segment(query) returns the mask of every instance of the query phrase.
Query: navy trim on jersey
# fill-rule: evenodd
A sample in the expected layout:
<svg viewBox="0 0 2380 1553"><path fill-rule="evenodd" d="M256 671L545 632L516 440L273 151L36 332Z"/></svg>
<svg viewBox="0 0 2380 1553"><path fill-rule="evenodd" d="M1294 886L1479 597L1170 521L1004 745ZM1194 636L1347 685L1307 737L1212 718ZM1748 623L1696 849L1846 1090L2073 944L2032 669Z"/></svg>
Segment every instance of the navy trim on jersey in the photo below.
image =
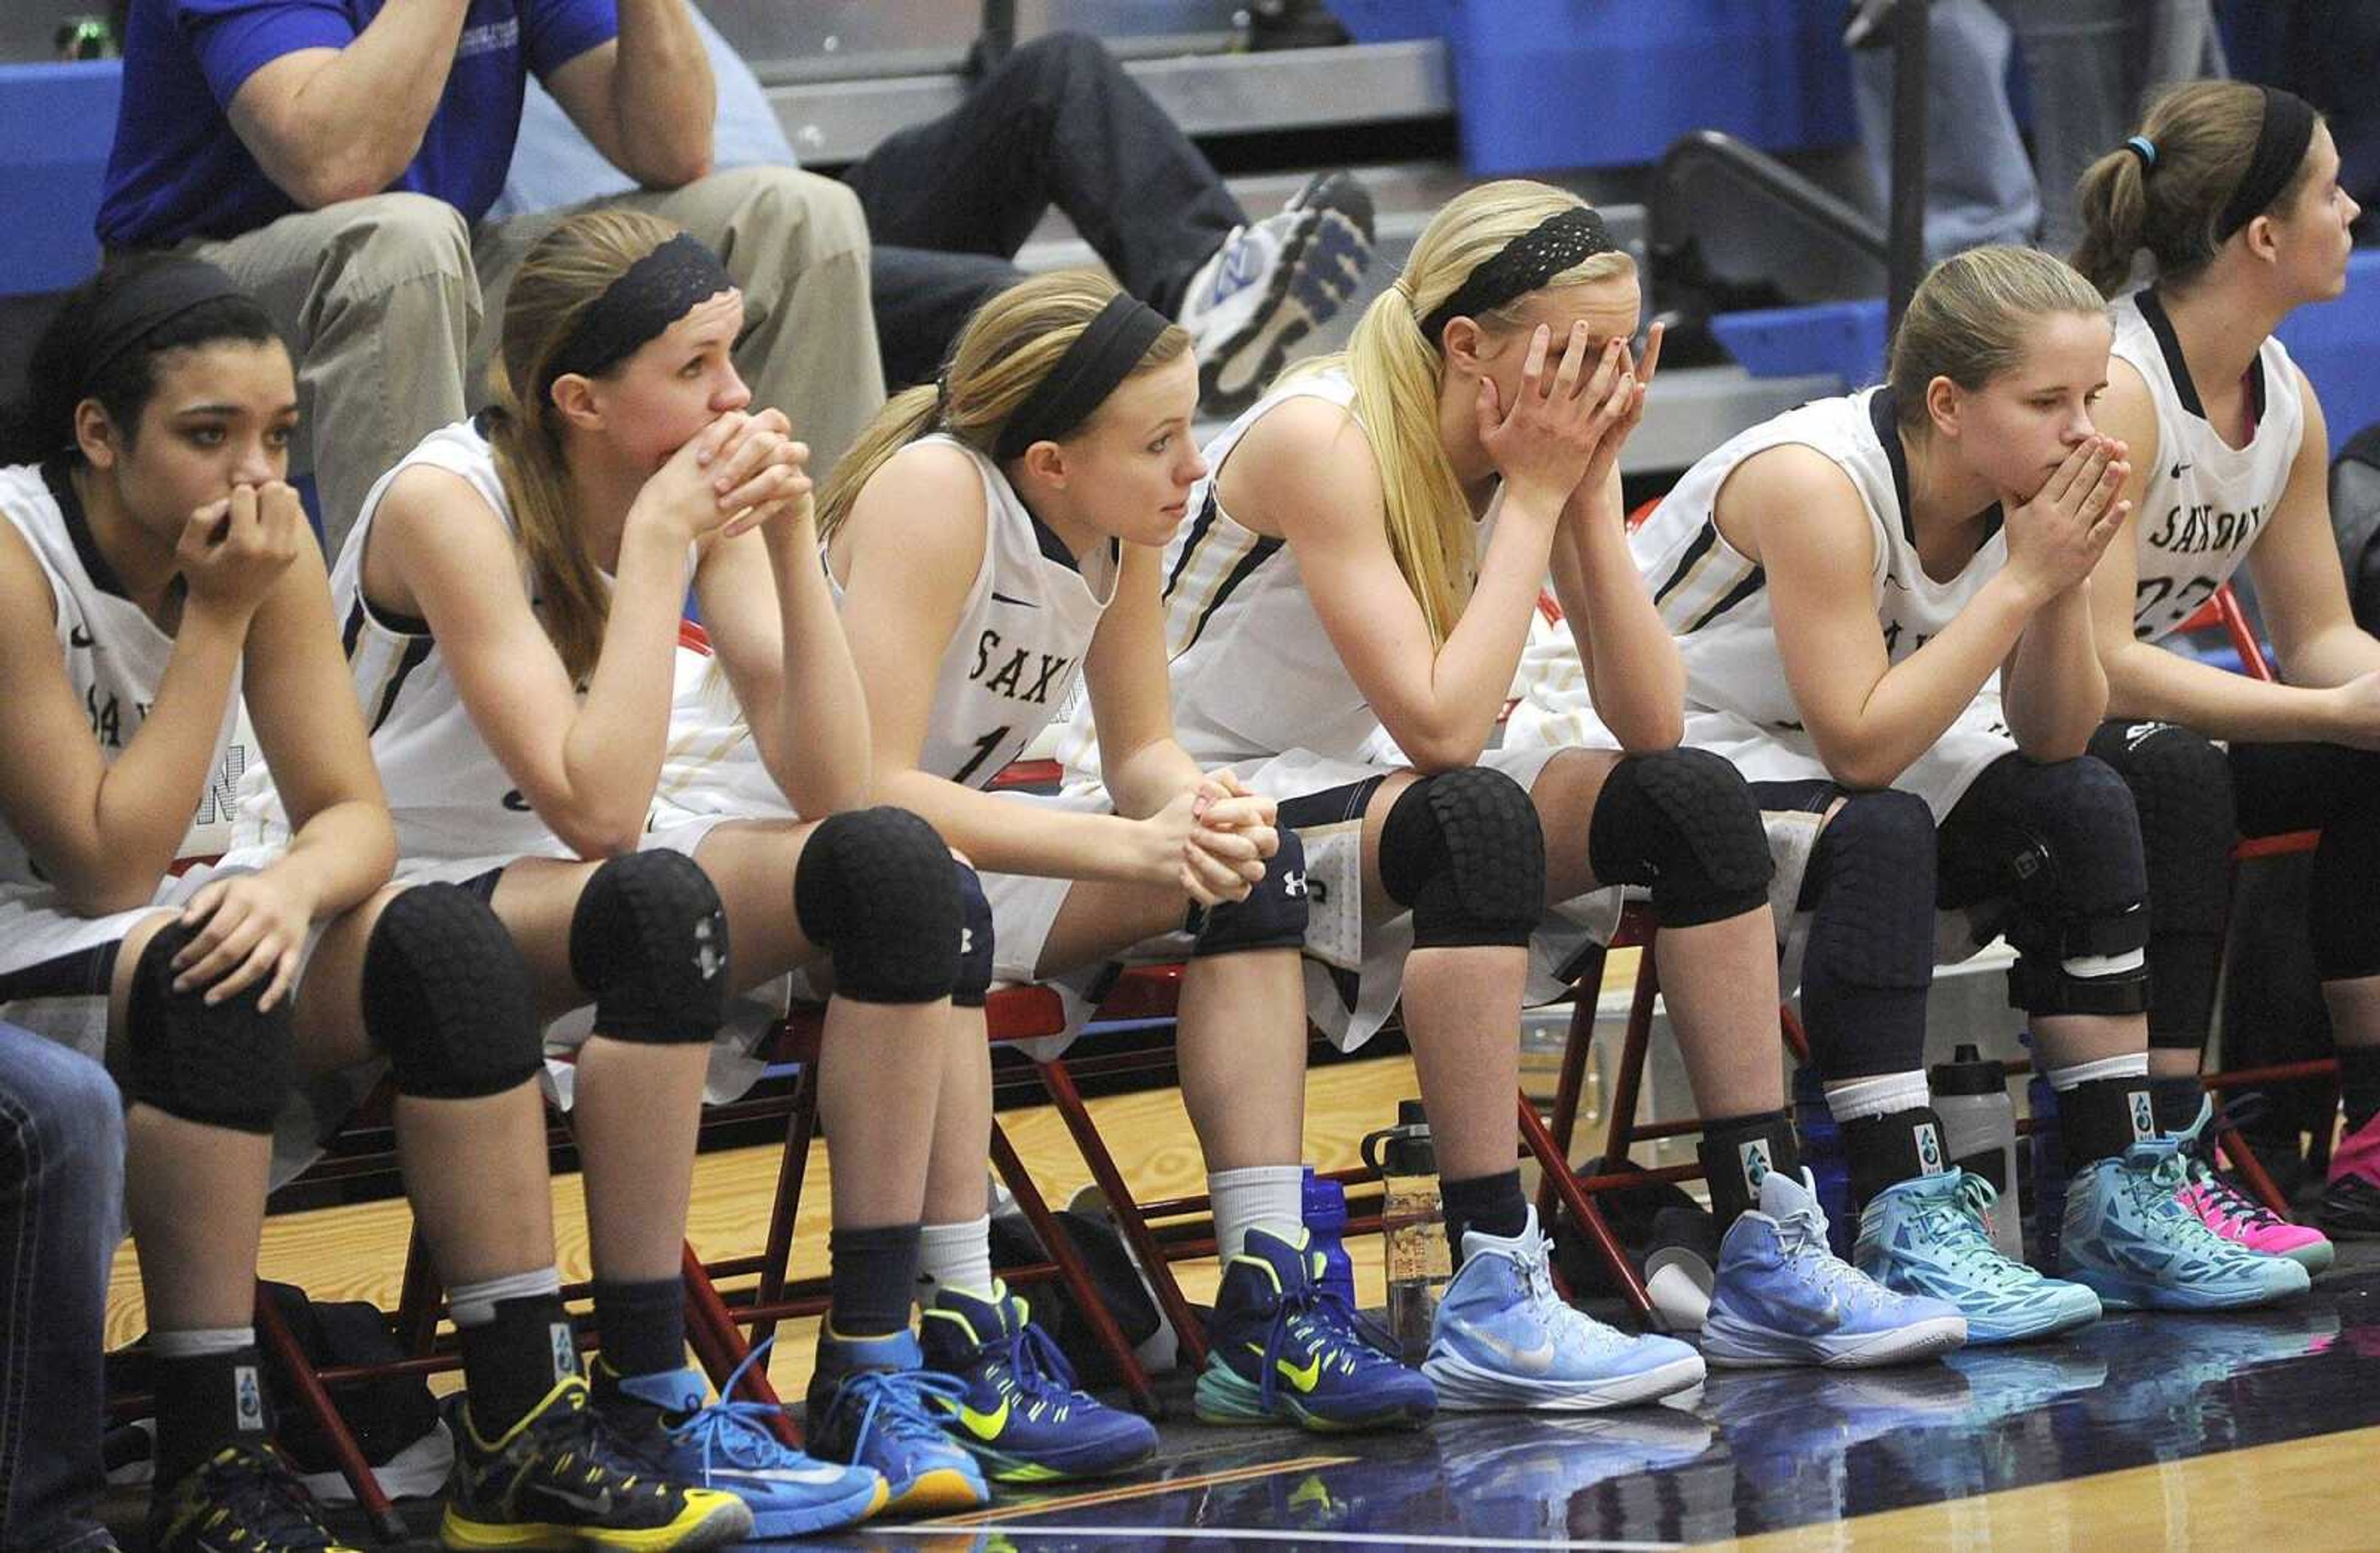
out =
<svg viewBox="0 0 2380 1553"><path fill-rule="evenodd" d="M386 686L379 707L369 726L368 735L376 734L393 711L395 703L406 681L426 660L434 647L434 639L427 636L416 636L409 640L396 670Z"/></svg>
<svg viewBox="0 0 2380 1553"><path fill-rule="evenodd" d="M1910 490L1910 479L1905 450L1899 432L1896 403L1889 386L1880 388L1870 397L1870 423L1888 460L1902 533L1913 552L1917 547ZM1996 501L1980 514L1985 528L1977 542L1977 552L2000 530L2005 519L2001 504Z"/></svg>
<svg viewBox="0 0 2380 1553"><path fill-rule="evenodd" d="M1667 597L1686 580L1699 562L1716 545L1718 536L1714 518L1706 518L1702 528L1689 546L1670 576L1654 592L1652 601L1657 609L1664 602Z"/></svg>
<svg viewBox="0 0 2380 1553"><path fill-rule="evenodd" d="M1707 611L1686 626L1682 634L1691 635L1710 625L1755 594L1765 586L1765 569L1756 564L1746 576Z"/></svg>
<svg viewBox="0 0 2380 1553"><path fill-rule="evenodd" d="M1210 479L1206 498L1162 589L1161 598L1170 601L1181 576L1211 528L1219 509L1216 487Z"/></svg>
<svg viewBox="0 0 2380 1553"><path fill-rule="evenodd" d="M68 460L62 454L42 463L41 475L59 507L64 524L83 568L93 584L105 592L131 602L129 594L98 546L72 479Z"/></svg>
<svg viewBox="0 0 2380 1553"><path fill-rule="evenodd" d="M2135 304L2156 341L2179 402L2184 410L2204 421L2208 419L2171 321L2153 285L2137 293ZM2253 422L2260 427L2267 396L2260 350L2251 360L2246 381Z"/></svg>
<svg viewBox="0 0 2380 1553"><path fill-rule="evenodd" d="M1226 576L1199 614L1177 658L1195 647L1213 614L1257 569L1283 548L1283 540L1278 537L1257 536L1255 543Z"/></svg>

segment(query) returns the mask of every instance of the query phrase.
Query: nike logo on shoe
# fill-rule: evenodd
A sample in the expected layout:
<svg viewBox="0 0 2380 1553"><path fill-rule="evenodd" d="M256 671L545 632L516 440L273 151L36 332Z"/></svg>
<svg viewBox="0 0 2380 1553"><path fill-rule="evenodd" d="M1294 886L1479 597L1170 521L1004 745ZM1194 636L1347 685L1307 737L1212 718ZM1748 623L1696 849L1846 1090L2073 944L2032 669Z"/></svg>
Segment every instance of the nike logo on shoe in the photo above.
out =
<svg viewBox="0 0 2380 1553"><path fill-rule="evenodd" d="M581 1494L577 1491L551 1486L546 1492L554 1499L567 1506L599 1517L606 1517L613 1512L613 1491L607 1486L591 1495Z"/></svg>
<svg viewBox="0 0 2380 1553"><path fill-rule="evenodd" d="M1500 1355L1518 1372L1532 1375L1542 1375L1549 1371L1557 1356L1557 1346L1549 1340L1534 1348L1524 1349L1475 1327L1466 1327L1469 1335L1482 1346Z"/></svg>
<svg viewBox="0 0 2380 1553"><path fill-rule="evenodd" d="M996 1439L1004 1429L1011 1412L1010 1402L1004 1397L996 1410L985 1413L964 1404L957 1414L963 1425L980 1440L987 1442Z"/></svg>

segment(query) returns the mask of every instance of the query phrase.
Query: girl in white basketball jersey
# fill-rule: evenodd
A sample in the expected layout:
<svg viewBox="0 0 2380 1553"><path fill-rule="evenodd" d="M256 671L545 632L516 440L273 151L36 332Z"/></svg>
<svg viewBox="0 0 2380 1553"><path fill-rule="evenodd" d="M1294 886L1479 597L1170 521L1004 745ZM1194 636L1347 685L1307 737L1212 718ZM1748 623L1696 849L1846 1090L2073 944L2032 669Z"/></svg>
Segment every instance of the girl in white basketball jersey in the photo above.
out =
<svg viewBox="0 0 2380 1553"><path fill-rule="evenodd" d="M1445 1397L1505 1397L1565 1406L1692 1384L1702 1363L1670 1339L1624 1337L1560 1304L1545 1272L1548 1244L1513 1172L1518 1018L1548 908L1565 903L1605 933L1620 883L1650 886L1669 1001L1708 1133L1704 1149L1720 1217L1770 1224L1803 1196L1779 1078L1768 857L1745 783L1723 761L1677 745L1682 680L1677 652L1629 562L1616 464L1658 357L1658 334L1640 364L1628 348L1640 319L1635 271L1590 207L1549 186L1505 181L1466 191L1432 219L1396 285L1370 306L1344 356L1313 363L1208 445L1211 472L1169 558L1168 630L1177 714L1195 757L1231 763L1307 834L1354 995L1320 985L1313 1017L1346 1043L1365 1038L1400 991L1436 1145L1459 1269L1439 1309L1426 1367ZM1882 1363L1955 1347L1964 1328L1946 1306L1885 1296L1803 1235L1779 1264L1810 1298L1770 1302L1775 1310L1840 1308L1828 1334L1764 1330L1758 1340L1852 1363ZM1488 749L1548 569L1618 749ZM1747 1342L1705 1344L1714 1361L1754 1357ZM1548 1356L1524 1377L1508 1356L1532 1350Z"/></svg>
<svg viewBox="0 0 2380 1553"><path fill-rule="evenodd" d="M1899 327L1885 385L1801 407L1736 437L1692 467L1635 536L1636 555L1687 666L1687 739L1740 765L1768 811L1803 815L1807 860L1794 904L1811 916L1802 974L1805 1014L1864 1205L1854 1260L1887 1287L1951 1300L1987 1341L2037 1336L2092 1319L2106 1303L2208 1309L2257 1303L2306 1286L2298 1266L2243 1252L2206 1231L2176 1200L2181 1164L2150 1117L2144 1074L2147 916L2137 821L2120 780L2082 753L2106 696L2090 630L2088 574L2120 524L2124 446L2095 432L2090 414L2107 373L2109 330L2093 290L2060 261L2026 249L1984 247L1946 261L1924 280ZM2010 999L2029 1013L2034 1052L2058 1098L2064 1171L2051 1159L2042 1182L2070 1174L2063 1215L2043 1225L2067 1282L2046 1279L1994 1252L1983 1224L1995 1194L1943 1158L1921 1063L1937 904L1978 915L2020 951Z"/></svg>
<svg viewBox="0 0 2380 1553"><path fill-rule="evenodd" d="M262 310L212 268L183 260L135 259L112 266L71 297L36 350L18 465L0 469L0 1000L18 1021L68 1035L79 1004L91 1006L128 1100L126 1173L155 1355L159 1461L148 1546L166 1550L331 1545L293 1471L263 1438L269 1424L250 1319L272 1130L296 1071L390 1059L407 1187L450 1292L474 1409L535 1435L514 1469L540 1479L575 1452L583 1460L568 1486L610 1504L548 1518L542 1486L473 1517L492 1536L650 1530L654 1547L711 1547L749 1523L732 1498L658 1490L602 1463L576 1389L552 1245L534 1023L525 971L486 907L450 886L384 890L395 845L360 722L346 692L321 560L285 472L298 395L289 358ZM285 846L239 852L176 880L167 874L214 779L242 696L261 753L275 766L296 822Z"/></svg>
<svg viewBox="0 0 2380 1553"><path fill-rule="evenodd" d="M1303 851L1267 802L1201 770L1174 739L1163 671L1159 555L1202 467L1190 432L1198 373L1184 333L1096 273L1069 273L1032 278L990 299L967 324L940 381L897 397L838 469L824 505L827 562L868 692L879 781L985 869L999 974L1014 980L1092 975L1135 944L1187 930L1179 1044L1184 1097L1206 1158L1225 1275L1196 1408L1211 1423L1283 1418L1325 1430L1412 1425L1432 1412L1431 1387L1377 1348L1315 1280L1300 1219L1305 1031L1299 953L1307 917ZM941 1292L926 1330L937 1363L979 1387L987 1347L1017 1323L989 1286L980 1174L992 1093L980 1020L956 1033L942 1075L945 1129L936 1141L927 1269ZM1061 714L1077 686L1100 715L1106 788L1056 798L984 792L1003 765ZM1045 1475L1144 1445L1099 1416L1045 1420L1011 1414L990 1460Z"/></svg>
<svg viewBox="0 0 2380 1553"><path fill-rule="evenodd" d="M2319 397L2273 333L2295 309L2341 294L2357 205L2338 185L2339 153L2312 108L2289 93L2245 84L2205 81L2175 90L2152 108L2138 135L2092 166L2079 188L2084 235L2074 261L2115 303L2116 346L2101 424L2133 448L2129 532L2100 563L2092 595L2112 719L2092 746L2132 783L2141 811L2155 907L2151 1068L2162 1125L2187 1126L2202 1104L2195 1074L2212 1019L2234 837L2321 828L2312 880L2311 944L2338 1047L2349 1134L2332 1157L2322 1221L2335 1235L2380 1234L2380 642L2355 625L2330 524L2326 483L2329 433ZM2261 683L2158 645L2244 563L2279 660L2282 683ZM2192 1198L2210 1222L2235 1237L2326 1264L2330 1248L2309 1230L2280 1222L2202 1168ZM2126 295L2143 249L2151 283Z"/></svg>
<svg viewBox="0 0 2380 1553"><path fill-rule="evenodd" d="M715 256L662 220L610 211L565 220L531 249L506 300L493 370L494 407L432 434L372 488L334 567L331 586L399 836L398 877L463 880L483 892L528 964L548 1017L593 1004L570 1078L574 1132L583 1158L601 1349L591 1385L597 1414L665 1477L731 1489L749 1504L759 1537L785 1537L847 1523L880 1508L971 1507L985 1498L979 1475L923 1415L914 1368L854 1389L875 1428L809 1439L864 1463L838 1469L785 1449L747 1414L706 1403L704 1377L686 1365L680 1272L700 1105L722 1030L721 1086L730 1095L754 1076L745 1052L785 1006L767 987L795 966L832 966L820 1104L834 1152L832 1324L905 1335L937 1068L960 957L961 900L950 855L921 819L870 807L865 709L818 562L804 453L777 410L756 409L729 357L744 323L744 301ZM744 718L770 772L814 819L745 822L719 815L650 831L647 821L668 745L680 617L690 584L714 635L723 719ZM499 1468L507 1445L472 1425L457 1447L478 1472ZM731 1018L729 997L759 988L759 1022Z"/></svg>

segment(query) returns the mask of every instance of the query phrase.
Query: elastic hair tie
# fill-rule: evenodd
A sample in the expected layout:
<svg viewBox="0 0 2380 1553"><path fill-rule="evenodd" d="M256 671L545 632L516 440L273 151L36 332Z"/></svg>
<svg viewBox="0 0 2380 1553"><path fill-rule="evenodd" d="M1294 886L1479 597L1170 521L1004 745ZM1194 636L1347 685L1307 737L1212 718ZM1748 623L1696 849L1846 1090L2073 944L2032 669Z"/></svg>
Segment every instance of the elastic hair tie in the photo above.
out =
<svg viewBox="0 0 2380 1553"><path fill-rule="evenodd" d="M2144 136L2135 135L2124 140L2122 149L2131 152L2141 162L2143 176L2156 166L2158 153L2155 143Z"/></svg>

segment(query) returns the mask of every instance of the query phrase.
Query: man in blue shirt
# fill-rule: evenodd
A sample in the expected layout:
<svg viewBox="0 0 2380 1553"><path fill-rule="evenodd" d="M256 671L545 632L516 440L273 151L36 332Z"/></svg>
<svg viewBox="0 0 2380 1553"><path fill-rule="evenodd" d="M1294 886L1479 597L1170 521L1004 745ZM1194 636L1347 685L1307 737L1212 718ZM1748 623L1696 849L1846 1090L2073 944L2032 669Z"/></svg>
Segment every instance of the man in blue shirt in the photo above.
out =
<svg viewBox="0 0 2380 1553"><path fill-rule="evenodd" d="M334 555L371 484L427 433L480 404L501 296L534 233L516 222L486 222L510 162L528 79L533 74L601 156L639 187L609 200L669 218L719 252L744 293L750 324L736 358L759 403L784 409L813 449L812 472L823 474L883 400L868 304L867 234L856 199L835 183L782 167L710 174L715 86L685 0L131 0L127 26L124 93L97 229L109 249L178 247L218 264L267 306L299 353L301 405L311 444L295 461L316 476L328 548Z"/></svg>

